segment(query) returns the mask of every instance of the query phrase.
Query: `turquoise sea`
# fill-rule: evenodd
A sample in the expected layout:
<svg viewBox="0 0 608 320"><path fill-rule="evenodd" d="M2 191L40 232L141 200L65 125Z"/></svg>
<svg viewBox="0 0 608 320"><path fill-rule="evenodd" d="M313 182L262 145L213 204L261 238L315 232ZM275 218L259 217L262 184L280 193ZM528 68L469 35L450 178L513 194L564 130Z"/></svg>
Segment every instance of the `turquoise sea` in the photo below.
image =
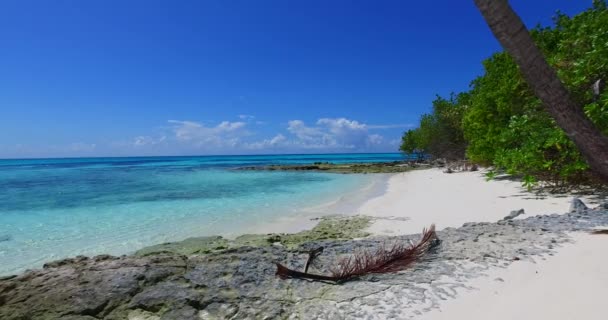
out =
<svg viewBox="0 0 608 320"><path fill-rule="evenodd" d="M242 166L277 164L301 164L325 161L337 163L394 161L405 159L401 153L381 154L273 155L235 156L166 157L98 158L0 160L0 275L17 273L28 268L36 268L51 260L82 254L89 255L108 253L116 255L132 252L144 246L196 236L229 234L288 215L296 215L300 209L338 200L366 186L374 179L374 175L354 175L308 172L237 171L233 169Z"/></svg>

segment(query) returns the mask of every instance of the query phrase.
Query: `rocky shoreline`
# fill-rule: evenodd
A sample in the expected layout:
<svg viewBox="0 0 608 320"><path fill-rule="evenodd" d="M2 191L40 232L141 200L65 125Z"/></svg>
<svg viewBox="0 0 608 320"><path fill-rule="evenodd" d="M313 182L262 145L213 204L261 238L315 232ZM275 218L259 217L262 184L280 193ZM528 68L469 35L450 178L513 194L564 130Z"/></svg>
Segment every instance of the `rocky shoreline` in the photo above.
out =
<svg viewBox="0 0 608 320"><path fill-rule="evenodd" d="M256 166L250 166L237 168L234 170L255 171L315 171L346 174L349 173L395 173L406 172L415 169L427 169L433 167L442 167L446 165L445 161L441 160L408 160L406 161L380 162L376 163L341 163L339 164L327 162L317 162L312 164L298 165L278 165Z"/></svg>
<svg viewBox="0 0 608 320"><path fill-rule="evenodd" d="M554 254L556 248L569 241L568 232L588 231L597 226L608 225L608 203L588 210L580 201L574 201L570 212L522 219L506 219L493 223L467 223L458 228L448 228L437 232L442 244L439 249L404 272L369 276L340 285L293 279L285 280L275 277L275 262L280 262L291 268L303 269L308 250L321 246L325 248L315 272L327 273L330 265L337 257L364 248L375 248L386 243L416 239L418 235L353 239L366 236L363 230L369 221L366 217L345 218L325 218L319 222L321 227L300 234L246 236L232 241L217 237L190 239L180 243L165 244L144 249L134 255L118 257L103 255L91 258L79 257L49 263L42 269L0 279L0 319L7 319L216 319L334 319L385 318L408 319L436 307L439 300L455 296L457 290L466 289L466 280L480 276L482 271L492 267L505 267L520 260L531 260Z"/></svg>

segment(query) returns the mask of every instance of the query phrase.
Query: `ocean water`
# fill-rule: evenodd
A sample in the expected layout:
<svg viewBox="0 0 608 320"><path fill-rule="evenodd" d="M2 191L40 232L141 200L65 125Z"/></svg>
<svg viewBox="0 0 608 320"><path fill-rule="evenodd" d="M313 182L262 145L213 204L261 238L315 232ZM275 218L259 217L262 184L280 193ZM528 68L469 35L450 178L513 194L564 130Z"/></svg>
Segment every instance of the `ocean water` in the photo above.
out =
<svg viewBox="0 0 608 320"><path fill-rule="evenodd" d="M242 166L277 164L301 164L325 161L338 163L391 161L404 159L403 154L385 154L278 155L252 156L154 157L0 160L0 274L13 274L29 268L36 268L51 260L77 255L114 254L126 254L145 246L197 236L229 234L288 215L297 215L301 209L340 199L370 184L375 175L336 174L312 172L240 171L233 169Z"/></svg>

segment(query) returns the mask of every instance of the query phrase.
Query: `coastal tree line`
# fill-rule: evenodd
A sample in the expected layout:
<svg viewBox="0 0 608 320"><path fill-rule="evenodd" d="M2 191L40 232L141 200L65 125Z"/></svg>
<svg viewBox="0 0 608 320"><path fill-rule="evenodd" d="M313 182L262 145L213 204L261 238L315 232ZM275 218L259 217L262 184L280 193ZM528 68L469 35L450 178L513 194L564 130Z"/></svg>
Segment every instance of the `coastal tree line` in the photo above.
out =
<svg viewBox="0 0 608 320"><path fill-rule="evenodd" d="M608 91L604 90L604 82L608 77L608 9L605 1L595 1L590 9L571 17L558 12L554 19L554 27L538 26L528 32L519 18L505 1L474 0L478 7L505 51L496 53L483 61L484 73L471 82L469 91L442 97L438 96L432 103L432 112L422 116L418 128L406 131L402 138L401 150L410 153L418 152L450 160L468 159L477 163L494 167L509 173L522 176L525 184L532 185L540 180L559 186L591 183L608 177Z"/></svg>

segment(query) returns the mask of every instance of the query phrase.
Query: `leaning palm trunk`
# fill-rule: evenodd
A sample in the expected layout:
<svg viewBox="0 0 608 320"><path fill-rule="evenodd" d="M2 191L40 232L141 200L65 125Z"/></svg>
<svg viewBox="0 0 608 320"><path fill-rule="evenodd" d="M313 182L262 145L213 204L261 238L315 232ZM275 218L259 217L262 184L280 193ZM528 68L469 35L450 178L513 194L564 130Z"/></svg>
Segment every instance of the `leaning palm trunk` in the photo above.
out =
<svg viewBox="0 0 608 320"><path fill-rule="evenodd" d="M608 182L608 138L586 117L581 106L574 101L566 88L558 77L556 72L546 61L543 55L536 45L522 21L510 6L507 0L473 0L495 36L504 48L514 59L526 80L549 113L575 144L593 171L603 180Z"/></svg>

